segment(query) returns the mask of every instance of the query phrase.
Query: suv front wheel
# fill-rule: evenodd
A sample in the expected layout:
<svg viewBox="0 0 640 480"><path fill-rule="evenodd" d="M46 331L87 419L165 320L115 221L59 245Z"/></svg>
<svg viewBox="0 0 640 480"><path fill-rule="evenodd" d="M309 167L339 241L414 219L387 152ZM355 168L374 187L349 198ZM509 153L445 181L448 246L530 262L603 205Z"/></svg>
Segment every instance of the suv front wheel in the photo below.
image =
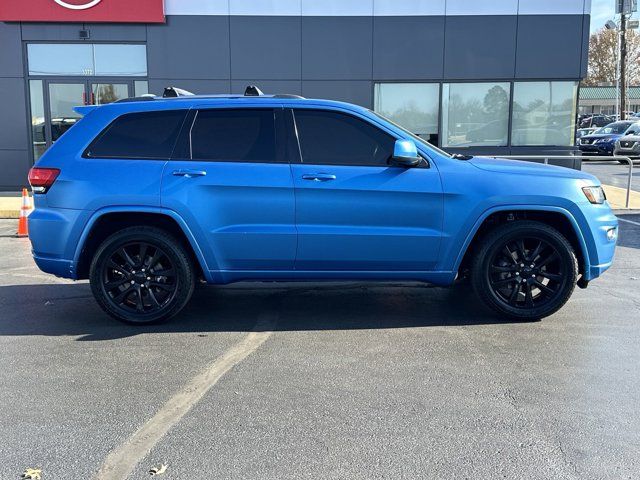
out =
<svg viewBox="0 0 640 480"><path fill-rule="evenodd" d="M474 257L471 278L474 289L484 302L498 312L513 318L525 320L538 319L551 315L562 307L568 300L574 290L578 275L578 264L574 250L566 238L555 229L543 223L532 221L516 221L499 226L490 232L482 239Z"/></svg>
<svg viewBox="0 0 640 480"><path fill-rule="evenodd" d="M99 304L106 313L119 320L130 323L141 324L150 323L170 318L182 310L191 297L195 284L194 268L186 250L175 238L162 229L144 226L126 228L113 234L102 243L94 255L90 269L90 281L93 294Z"/></svg>

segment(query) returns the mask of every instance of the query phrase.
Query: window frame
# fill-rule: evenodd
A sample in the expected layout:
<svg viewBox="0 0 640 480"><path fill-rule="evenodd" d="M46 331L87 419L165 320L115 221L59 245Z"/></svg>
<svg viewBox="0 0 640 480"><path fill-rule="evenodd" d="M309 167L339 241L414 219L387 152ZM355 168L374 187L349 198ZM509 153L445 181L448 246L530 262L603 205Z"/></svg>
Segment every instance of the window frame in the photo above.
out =
<svg viewBox="0 0 640 480"><path fill-rule="evenodd" d="M376 164L333 163L309 163L303 161L302 148L299 131L295 116L295 111L312 111L336 113L351 117L363 122L378 130L392 138L394 143L401 138L394 132L364 116L360 115L356 113L326 106L313 107L313 106L287 107L290 112L292 121L293 133L292 137L296 145L296 164L307 165L337 166L340 167L347 166L354 167L397 168L407 169L405 167L388 163L386 165ZM429 162L420 152L419 155L426 161L419 163L421 164L413 168L429 168Z"/></svg>
<svg viewBox="0 0 640 480"><path fill-rule="evenodd" d="M286 147L286 133L284 108L280 105L264 105L264 106L252 104L247 106L241 105L225 105L221 106L205 105L198 105L191 107L186 117L179 135L172 155L169 161L241 164L241 163L258 164L287 164L291 163L291 156ZM207 110L227 111L248 110L271 110L274 115L275 147L275 151L276 157L275 161L258 160L250 161L246 161L193 158L192 152L191 133L197 119L198 112Z"/></svg>
<svg viewBox="0 0 640 480"><path fill-rule="evenodd" d="M157 109L125 112L115 117L97 134L93 138L89 144L84 148L81 157L85 159L92 160L142 160L156 161L155 160L167 161L171 159L180 140L180 138L185 122L189 114L189 109L179 108L169 108L165 109ZM107 133L118 120L126 116L144 114L149 114L161 112L173 112L175 111L184 112L175 139L175 140L168 156L156 157L120 156L89 155L89 152L92 147L97 142Z"/></svg>

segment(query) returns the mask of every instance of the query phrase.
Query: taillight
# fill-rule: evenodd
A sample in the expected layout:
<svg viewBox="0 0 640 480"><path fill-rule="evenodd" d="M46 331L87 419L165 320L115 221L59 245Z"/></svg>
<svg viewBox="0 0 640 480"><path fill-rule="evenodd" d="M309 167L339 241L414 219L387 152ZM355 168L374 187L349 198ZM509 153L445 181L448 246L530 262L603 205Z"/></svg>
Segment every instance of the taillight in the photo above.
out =
<svg viewBox="0 0 640 480"><path fill-rule="evenodd" d="M32 167L29 172L28 179L34 193L45 193L55 181L61 170L54 168L46 168Z"/></svg>

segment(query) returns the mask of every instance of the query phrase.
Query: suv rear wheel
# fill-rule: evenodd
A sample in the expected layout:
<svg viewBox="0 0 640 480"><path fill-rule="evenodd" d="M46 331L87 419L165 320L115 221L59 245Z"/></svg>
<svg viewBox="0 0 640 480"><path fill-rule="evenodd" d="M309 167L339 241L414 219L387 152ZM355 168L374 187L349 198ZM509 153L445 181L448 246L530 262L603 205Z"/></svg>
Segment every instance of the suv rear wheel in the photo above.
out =
<svg viewBox="0 0 640 480"><path fill-rule="evenodd" d="M184 307L191 297L195 284L194 268L186 250L176 239L165 231L154 227L129 227L110 236L100 245L93 258L90 269L90 281L93 294L99 304L106 313L121 321L137 324L145 324L167 319L175 315Z"/></svg>
<svg viewBox="0 0 640 480"><path fill-rule="evenodd" d="M516 221L498 227L486 235L481 241L474 258L471 278L474 289L484 302L498 312L513 318L525 320L542 318L552 314L561 308L567 301L574 290L578 275L578 263L572 246L562 234L553 228L543 223L531 221Z"/></svg>

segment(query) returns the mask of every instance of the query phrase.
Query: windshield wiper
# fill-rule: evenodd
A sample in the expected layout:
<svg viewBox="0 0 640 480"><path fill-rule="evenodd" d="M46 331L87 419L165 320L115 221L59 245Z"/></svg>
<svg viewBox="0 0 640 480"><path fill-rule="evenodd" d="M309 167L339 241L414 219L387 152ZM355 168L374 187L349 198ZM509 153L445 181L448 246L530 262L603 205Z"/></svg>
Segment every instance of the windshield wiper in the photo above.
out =
<svg viewBox="0 0 640 480"><path fill-rule="evenodd" d="M461 154L457 153L451 155L451 158L461 160L469 160L473 158L473 156L471 155Z"/></svg>

